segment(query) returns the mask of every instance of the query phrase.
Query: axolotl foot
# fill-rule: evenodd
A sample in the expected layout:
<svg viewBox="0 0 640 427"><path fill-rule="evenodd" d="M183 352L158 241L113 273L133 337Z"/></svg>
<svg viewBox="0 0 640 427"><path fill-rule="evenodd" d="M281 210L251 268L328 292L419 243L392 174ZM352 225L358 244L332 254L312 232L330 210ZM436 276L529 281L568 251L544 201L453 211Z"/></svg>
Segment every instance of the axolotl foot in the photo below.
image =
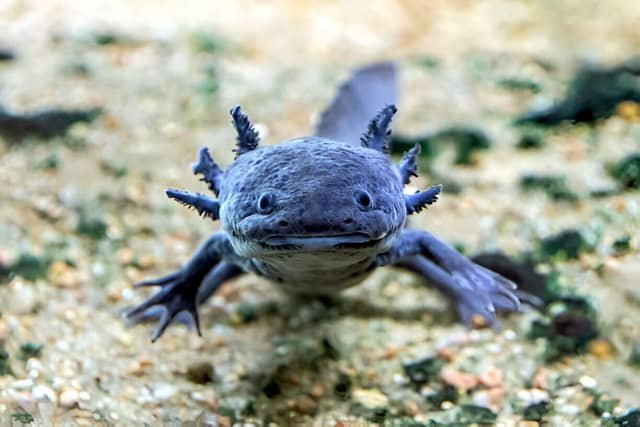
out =
<svg viewBox="0 0 640 427"><path fill-rule="evenodd" d="M422 256L415 256L396 262L396 266L416 273L447 295L455 306L460 320L469 327L478 325L478 323L497 328L499 324L496 318L496 312L515 312L520 310L520 301L516 293L516 285L507 279L479 265L469 262L462 268L451 273L447 272L434 263Z"/></svg>
<svg viewBox="0 0 640 427"><path fill-rule="evenodd" d="M488 326L497 327L496 311L511 312L520 311L520 300L514 283L498 274L473 262L459 253L453 248L429 233L422 231L405 229L388 252L380 255L376 260L378 266L391 265L414 272L448 296L456 306L461 321L469 326L477 325L477 320Z"/></svg>
<svg viewBox="0 0 640 427"><path fill-rule="evenodd" d="M161 315L156 328L152 335L152 342L155 342L163 333L175 317L184 312L189 314L198 334L201 335L197 307L197 302L198 286L194 286L188 282L193 279L183 270L182 269L163 277L137 283L134 287L161 286L160 290L138 305L130 309L124 314L125 318L135 321L140 319L149 317L153 318L157 317L157 307L165 309Z"/></svg>

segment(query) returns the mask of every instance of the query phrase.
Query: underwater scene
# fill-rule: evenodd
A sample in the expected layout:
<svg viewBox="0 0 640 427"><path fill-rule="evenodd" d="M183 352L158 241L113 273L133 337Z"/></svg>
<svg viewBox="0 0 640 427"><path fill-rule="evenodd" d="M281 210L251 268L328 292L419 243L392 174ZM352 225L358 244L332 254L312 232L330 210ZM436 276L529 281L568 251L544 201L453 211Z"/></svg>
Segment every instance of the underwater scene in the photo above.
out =
<svg viewBox="0 0 640 427"><path fill-rule="evenodd" d="M582 0L280 1L133 1L0 0L0 426L425 426L640 426L640 2Z"/></svg>

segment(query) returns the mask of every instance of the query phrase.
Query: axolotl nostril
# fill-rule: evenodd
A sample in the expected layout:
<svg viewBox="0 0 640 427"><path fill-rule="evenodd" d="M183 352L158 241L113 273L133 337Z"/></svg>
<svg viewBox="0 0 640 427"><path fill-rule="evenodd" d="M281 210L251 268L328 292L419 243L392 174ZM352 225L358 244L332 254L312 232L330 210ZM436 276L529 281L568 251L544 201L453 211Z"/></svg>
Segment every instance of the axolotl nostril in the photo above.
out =
<svg viewBox="0 0 640 427"><path fill-rule="evenodd" d="M474 263L428 232L406 228L407 216L418 213L437 200L441 187L436 185L413 194L403 194L403 188L416 173L417 146L407 152L397 164L393 164L387 153L391 119L395 113L396 72L392 63L380 63L359 69L340 89L337 96L323 114L314 135L292 139L273 146L259 146L259 134L239 106L230 112L237 135L235 161L224 171L214 162L206 148L202 148L192 170L203 178L217 198L175 190L167 190L167 196L222 224L221 230L208 238L180 270L163 277L142 282L137 286L160 286L159 291L125 314L131 319L143 317L157 305L166 309L152 337L155 342L178 314L184 311L190 313L200 334L197 306L210 296L226 281L245 273L257 274L292 292L307 294L325 294L358 284L378 267L391 266L414 272L442 291L455 302L461 321L469 325L476 314L492 326L496 323L495 310L518 311L520 304L513 283L497 274Z"/></svg>

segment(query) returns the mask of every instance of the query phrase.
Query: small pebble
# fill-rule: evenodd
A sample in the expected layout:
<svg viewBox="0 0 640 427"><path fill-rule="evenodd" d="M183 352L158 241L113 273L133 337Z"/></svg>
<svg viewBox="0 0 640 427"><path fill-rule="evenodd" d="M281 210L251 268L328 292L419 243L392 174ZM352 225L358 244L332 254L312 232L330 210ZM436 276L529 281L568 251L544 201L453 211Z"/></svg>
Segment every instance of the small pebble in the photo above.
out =
<svg viewBox="0 0 640 427"><path fill-rule="evenodd" d="M65 261L54 261L49 270L50 277L55 286L62 289L71 289L79 287L82 283L84 281L88 280L88 278L80 272L71 267Z"/></svg>
<svg viewBox="0 0 640 427"><path fill-rule="evenodd" d="M317 400L321 398L324 394L324 387L322 383L319 382L312 385L309 391L309 395L313 397L313 398Z"/></svg>
<svg viewBox="0 0 640 427"><path fill-rule="evenodd" d="M486 390L482 390L476 391L473 395L473 401L475 405L484 407L492 409L497 411L500 407L504 399L505 393L504 389L501 387L497 387Z"/></svg>
<svg viewBox="0 0 640 427"><path fill-rule="evenodd" d="M440 409L447 411L453 409L456 405L452 402L448 401L444 401L440 406Z"/></svg>
<svg viewBox="0 0 640 427"><path fill-rule="evenodd" d="M608 340L602 339L594 339L587 344L587 350L589 353L597 358L602 360L612 358L615 352L612 345Z"/></svg>
<svg viewBox="0 0 640 427"><path fill-rule="evenodd" d="M138 262L139 267L143 270L148 270L156 266L158 263L157 259L153 256L148 254L146 255L141 256Z"/></svg>
<svg viewBox="0 0 640 427"><path fill-rule="evenodd" d="M518 336L516 332L510 329L508 329L504 331L504 338L507 340L512 341L516 340Z"/></svg>
<svg viewBox="0 0 640 427"><path fill-rule="evenodd" d="M478 385L478 379L475 375L469 374L450 368L447 368L442 371L441 376L442 381L459 389L466 391L472 389Z"/></svg>
<svg viewBox="0 0 640 427"><path fill-rule="evenodd" d="M138 377L143 375L144 373L144 367L138 362L140 361L133 361L128 367L126 371L129 375L137 376Z"/></svg>
<svg viewBox="0 0 640 427"><path fill-rule="evenodd" d="M218 399L214 391L210 389L206 390L193 392L191 394L191 398L195 401L204 405L208 409L215 412L218 408Z"/></svg>
<svg viewBox="0 0 640 427"><path fill-rule="evenodd" d="M564 404L566 405L562 405L557 408L557 412L563 414L571 416L575 416L582 412L581 408L575 405L571 404Z"/></svg>
<svg viewBox="0 0 640 427"><path fill-rule="evenodd" d="M32 393L35 399L39 401L48 401L52 403L57 403L57 396L54 390L49 387L45 385L39 384L32 389Z"/></svg>
<svg viewBox="0 0 640 427"><path fill-rule="evenodd" d="M383 393L376 389L363 389L355 388L352 395L353 400L359 403L366 408L371 409L379 408L387 406L389 402L387 397Z"/></svg>
<svg viewBox="0 0 640 427"><path fill-rule="evenodd" d="M414 401L411 401L411 400L406 402L404 409L406 414L412 417L416 416L419 412L419 408L418 404Z"/></svg>
<svg viewBox="0 0 640 427"><path fill-rule="evenodd" d="M501 371L495 367L490 367L484 372L480 374L478 378L481 384L489 388L492 388L502 386L503 380L503 375Z"/></svg>
<svg viewBox="0 0 640 427"><path fill-rule="evenodd" d="M153 386L153 392L152 390L153 397L159 400L166 400L170 398L175 395L177 391L175 387L170 384L166 383L160 383Z"/></svg>
<svg viewBox="0 0 640 427"><path fill-rule="evenodd" d="M532 380L532 386L535 388L543 390L547 389L548 386L546 376L547 378L547 372L544 368L539 368L535 373Z"/></svg>
<svg viewBox="0 0 640 427"><path fill-rule="evenodd" d="M294 401L293 408L298 412L302 414L311 415L315 413L317 408L317 404L313 399L306 395L302 395Z"/></svg>
<svg viewBox="0 0 640 427"><path fill-rule="evenodd" d="M205 384L213 382L214 378L214 369L213 365L209 362L199 362L191 365L187 368L186 375L187 379L192 382L198 384Z"/></svg>
<svg viewBox="0 0 640 427"><path fill-rule="evenodd" d="M640 104L636 102L632 101L623 101L618 104L616 108L616 114L625 120L631 122L640 122Z"/></svg>
<svg viewBox="0 0 640 427"><path fill-rule="evenodd" d="M485 318L482 315L478 314L474 314L471 319L471 324L472 328L477 329L481 329L486 327L487 326L487 322Z"/></svg>
<svg viewBox="0 0 640 427"><path fill-rule="evenodd" d="M5 294L9 296L6 302L7 306L11 308L13 314L24 315L32 313L36 310L39 295L35 287L30 284L26 283L19 279L14 279L9 286L9 292Z"/></svg>
<svg viewBox="0 0 640 427"><path fill-rule="evenodd" d="M70 409L74 407L79 403L80 397L78 391L72 388L67 388L62 390L59 397L59 403L62 407Z"/></svg>
<svg viewBox="0 0 640 427"><path fill-rule="evenodd" d="M445 360L449 362L451 362L455 359L456 355L456 351L453 349L449 347L442 347L444 348L440 348L437 352L437 357Z"/></svg>
<svg viewBox="0 0 640 427"><path fill-rule="evenodd" d="M549 393L543 390L537 389L527 389L521 390L517 393L517 398L523 402L523 406L527 406L538 403L542 402L546 402L550 400Z"/></svg>
<svg viewBox="0 0 640 427"><path fill-rule="evenodd" d="M585 388L594 389L597 385L597 383L595 379L591 377L587 376L583 376L579 379L579 383Z"/></svg>
<svg viewBox="0 0 640 427"><path fill-rule="evenodd" d="M41 371L43 370L43 366L41 361L33 357L28 359L26 365L26 369L29 371L34 370Z"/></svg>

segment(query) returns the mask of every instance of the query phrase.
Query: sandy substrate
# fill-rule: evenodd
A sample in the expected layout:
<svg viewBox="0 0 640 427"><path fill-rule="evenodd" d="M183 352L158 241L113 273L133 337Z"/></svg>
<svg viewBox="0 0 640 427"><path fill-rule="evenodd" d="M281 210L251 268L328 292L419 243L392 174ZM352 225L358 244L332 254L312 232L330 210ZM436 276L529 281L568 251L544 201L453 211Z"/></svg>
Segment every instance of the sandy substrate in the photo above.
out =
<svg viewBox="0 0 640 427"><path fill-rule="evenodd" d="M0 375L0 425L20 425L14 414L31 413L37 425L166 425L227 423L236 418L257 424L344 425L376 421L376 408L386 408L386 419L451 421L464 402L489 407L498 415L497 425L524 425L522 408L542 400L553 403L548 425L600 425L602 418L589 409L595 390L619 399L612 417L640 405L640 371L628 362L633 344L640 345L640 239L640 202L637 191L599 199L587 198L590 191L614 185L603 165L640 149L639 118L617 115L599 124L594 133L586 127L565 127L547 134L544 148L526 152L515 148L519 133L508 123L527 106L560 96L579 59L615 63L640 52L640 3L620 1L505 2L427 1L322 2L284 1L258 5L252 2L162 2L140 1L82 2L49 0L0 2L0 45L16 50L18 60L0 64L0 104L17 112L49 107L103 107L105 112L95 123L75 125L66 138L0 144L0 263L9 264L21 253L52 256L45 274L33 281L18 277L0 283L0 343L8 353L13 375ZM493 149L478 154L474 166L453 166L447 150L434 166L436 172L462 184L461 194L445 194L435 207L411 221L414 227L425 228L473 253L498 248L511 255L532 249L540 238L573 226L599 234L596 249L574 261L557 264L564 284L593 299L597 306L604 350L592 347L585 353L546 363L542 343L525 337L536 312L502 318L502 331L468 330L457 324L444 298L406 274L383 269L333 303L295 301L256 277L246 276L229 283L201 309L203 338L181 327L172 327L158 343L150 344L151 325L128 327L119 314L147 294L130 288L133 282L174 271L216 226L164 198L167 186L206 192L189 170L199 148L206 144L221 166L232 162L233 134L227 113L230 106L240 103L257 123L267 145L308 132L320 111L353 66L380 59L395 59L401 64L403 92L396 129L406 133L430 131L458 123L480 126L493 140ZM581 198L578 203L554 202L542 193L521 193L517 179L527 173L564 174ZM441 378L420 388L410 385L401 363L438 354L447 362ZM460 388L459 402L434 406L426 397L445 382ZM499 80L520 75L539 83L542 93L506 91ZM106 235L99 240L77 232L86 217L106 224ZM612 256L611 243L623 235L631 236L631 249L625 256ZM24 343L42 344L39 357L21 357ZM117 43L96 45L95 34L116 34ZM194 37L220 42L220 48L204 48ZM347 395L339 393L347 378L351 384ZM55 156L58 168L44 167ZM432 184L425 175L415 185Z"/></svg>

